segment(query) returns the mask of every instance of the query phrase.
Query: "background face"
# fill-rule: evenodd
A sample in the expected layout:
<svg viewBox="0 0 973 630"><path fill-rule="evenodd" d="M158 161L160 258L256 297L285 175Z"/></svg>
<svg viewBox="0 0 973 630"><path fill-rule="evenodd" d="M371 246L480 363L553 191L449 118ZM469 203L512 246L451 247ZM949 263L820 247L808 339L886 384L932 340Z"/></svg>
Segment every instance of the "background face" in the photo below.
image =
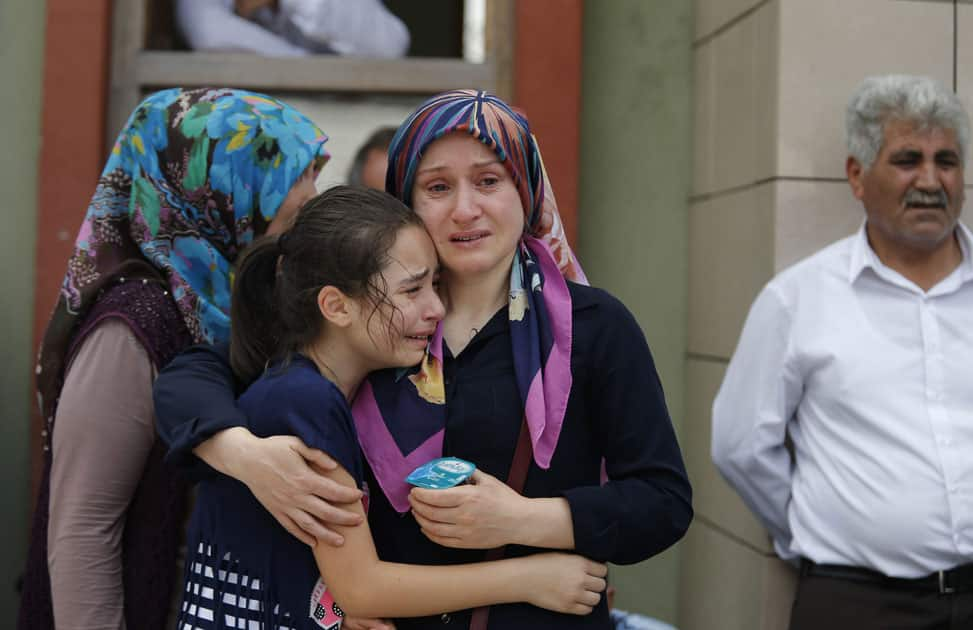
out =
<svg viewBox="0 0 973 630"><path fill-rule="evenodd" d="M387 157L387 150L371 149L368 153L363 167L362 178L362 182L365 186L379 190L385 190L385 182L388 158Z"/></svg>

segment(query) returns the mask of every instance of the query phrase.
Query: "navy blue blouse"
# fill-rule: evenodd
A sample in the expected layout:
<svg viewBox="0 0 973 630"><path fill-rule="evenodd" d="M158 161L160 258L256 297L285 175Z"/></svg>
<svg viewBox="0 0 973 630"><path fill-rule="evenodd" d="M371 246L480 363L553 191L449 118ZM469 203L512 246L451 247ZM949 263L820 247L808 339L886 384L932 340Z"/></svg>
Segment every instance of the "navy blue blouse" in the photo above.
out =
<svg viewBox="0 0 973 630"><path fill-rule="evenodd" d="M682 538L692 518L691 490L650 351L636 321L622 303L604 291L568 282L573 304L572 388L562 432L549 470L531 464L523 493L530 497L564 496L572 513L576 552L596 560L624 564L639 562L664 550ZM448 402L444 453L466 459L493 475L505 480L512 460L523 412L514 376L506 309L500 310L457 357L446 351L444 366ZM190 453L195 446L223 428L242 425L241 413L233 405L233 380L224 348L196 347L177 357L161 374L154 385L159 434L170 447L170 459L204 476L213 472ZM486 552L445 548L426 540L413 517L398 515L378 490L370 498L369 521L382 560L421 564L450 564L481 561ZM557 614L525 604L493 606L489 620L492 629L585 628L606 630L611 627L604 599L591 615L580 617ZM435 617L397 620L399 629L468 627L470 610ZM511 547L507 556L535 553L536 549ZM379 488L365 463L365 479L370 488ZM600 485L602 458L610 480Z"/></svg>
<svg viewBox="0 0 973 630"><path fill-rule="evenodd" d="M313 598L320 575L311 548L288 533L261 505L243 483L216 472L200 482L187 538L187 569L178 627L219 628L249 627L248 621L262 622L265 629L285 627L301 630L335 627L341 613L330 601L324 610L318 605L322 597ZM351 412L341 392L307 358L297 355L287 364L271 368L245 391L238 403L250 431L256 436L292 435L335 458L361 486L364 468Z"/></svg>

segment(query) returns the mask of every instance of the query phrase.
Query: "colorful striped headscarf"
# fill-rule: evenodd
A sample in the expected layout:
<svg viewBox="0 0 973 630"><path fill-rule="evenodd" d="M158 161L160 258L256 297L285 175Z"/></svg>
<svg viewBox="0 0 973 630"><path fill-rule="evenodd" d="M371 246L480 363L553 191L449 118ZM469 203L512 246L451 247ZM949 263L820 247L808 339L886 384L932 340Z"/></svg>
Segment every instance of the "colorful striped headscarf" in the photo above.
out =
<svg viewBox="0 0 973 630"><path fill-rule="evenodd" d="M415 175L428 146L448 133L466 133L495 152L516 185L525 214L525 231L512 264L509 300L509 316L515 375L521 395L536 465L548 469L560 433L570 392L571 302L565 278L586 283L583 272L567 242L539 150L526 118L489 93L467 90L455 90L435 96L420 106L400 127L390 146L386 190L411 206ZM393 507L402 513L409 509L406 475L419 465L442 454L447 401L442 372L442 325L431 340L424 362L406 378L392 371L374 373L360 389L353 410L363 450L377 479ZM542 212L551 214L552 226L541 229Z"/></svg>
<svg viewBox="0 0 973 630"><path fill-rule="evenodd" d="M538 146L525 116L515 111L502 100L486 92L470 90L453 90L433 97L420 106L401 126L390 144L385 190L411 206L416 173L426 148L438 138L453 132L467 133L494 151L513 178L525 212L526 231L547 244L564 276L573 281L586 282L583 272L567 242L562 223ZM540 225L543 212L550 213L552 225L545 229Z"/></svg>
<svg viewBox="0 0 973 630"><path fill-rule="evenodd" d="M122 275L161 274L195 342L213 342L228 339L231 265L239 253L272 221L285 197L311 163L323 164L329 157L323 146L327 138L318 127L298 111L273 98L247 91L224 89L170 89L150 95L133 112L114 145L82 223L41 349L38 385L46 404L50 401L76 324L108 282Z"/></svg>

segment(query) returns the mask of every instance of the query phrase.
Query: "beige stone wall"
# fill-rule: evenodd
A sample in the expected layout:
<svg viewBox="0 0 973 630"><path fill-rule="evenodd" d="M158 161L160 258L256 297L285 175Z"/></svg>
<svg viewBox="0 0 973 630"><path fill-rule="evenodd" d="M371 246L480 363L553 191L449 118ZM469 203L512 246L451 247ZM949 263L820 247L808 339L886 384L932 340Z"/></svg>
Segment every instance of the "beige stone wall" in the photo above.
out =
<svg viewBox="0 0 973 630"><path fill-rule="evenodd" d="M757 292L775 273L857 228L863 213L844 182L844 108L852 89L867 75L893 72L931 75L952 86L956 56L959 93L969 102L973 96L973 79L961 71L973 68L973 6L963 2L957 7L959 43L954 52L954 3L935 0L697 0L694 51L695 88L694 165L689 214L689 290L684 449L695 492L696 519L683 548L678 614L682 630L776 630L786 628L796 575L774 556L767 534L713 467L709 454L711 405L751 303Z"/></svg>

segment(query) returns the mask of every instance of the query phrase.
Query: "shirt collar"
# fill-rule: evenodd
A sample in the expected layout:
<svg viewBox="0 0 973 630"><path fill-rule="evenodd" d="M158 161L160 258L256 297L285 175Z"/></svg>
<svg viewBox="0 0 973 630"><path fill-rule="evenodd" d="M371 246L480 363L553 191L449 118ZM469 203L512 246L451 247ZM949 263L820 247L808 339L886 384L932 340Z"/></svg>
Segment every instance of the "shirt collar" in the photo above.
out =
<svg viewBox="0 0 973 630"><path fill-rule="evenodd" d="M866 230L866 221L863 221L853 240L849 264L848 282L853 283L867 267L877 271L888 268L881 261L868 242ZM961 222L957 222L956 232L962 255L962 260L959 266L961 284L973 279L973 259L970 254L973 250L973 233Z"/></svg>
<svg viewBox="0 0 973 630"><path fill-rule="evenodd" d="M853 240L849 263L848 278L849 283L853 283L864 270L866 267L873 266L877 258L873 251L868 243L866 231L866 221L863 220Z"/></svg>

